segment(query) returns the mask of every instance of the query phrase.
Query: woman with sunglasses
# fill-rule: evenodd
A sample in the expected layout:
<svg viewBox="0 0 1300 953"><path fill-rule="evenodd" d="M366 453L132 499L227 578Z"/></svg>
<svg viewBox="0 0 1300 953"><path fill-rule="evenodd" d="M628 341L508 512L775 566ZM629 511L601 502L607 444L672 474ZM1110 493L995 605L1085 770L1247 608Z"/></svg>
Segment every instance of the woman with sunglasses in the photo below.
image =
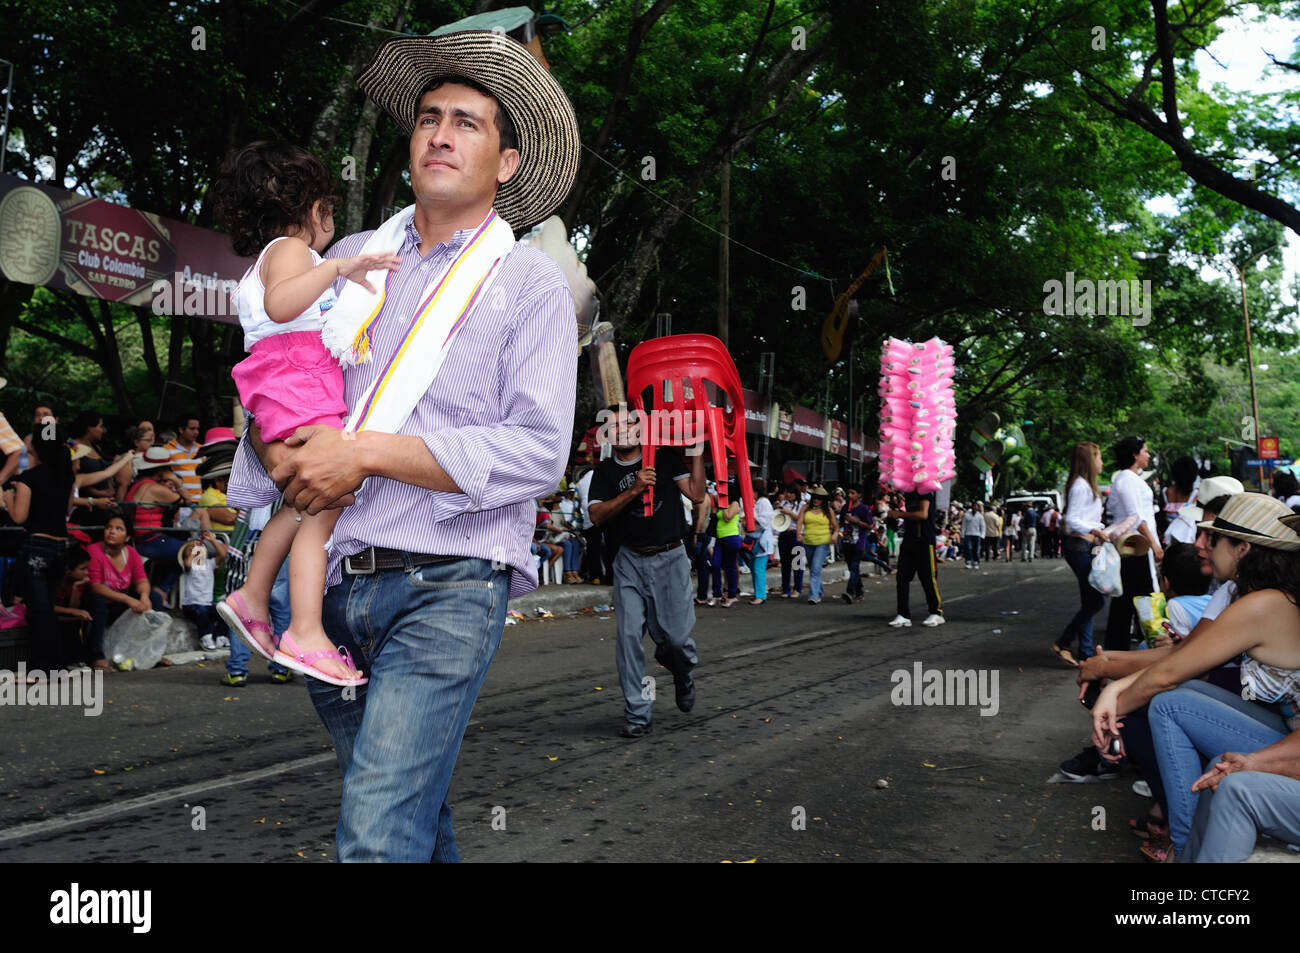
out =
<svg viewBox="0 0 1300 953"><path fill-rule="evenodd" d="M1174 855L1183 853L1197 804L1191 786L1204 772L1204 760L1228 751L1252 752L1272 744L1300 726L1300 535L1282 521L1294 516L1279 500L1255 492L1233 495L1215 520L1199 525L1211 531L1210 561L1237 560L1235 575L1238 598L1202 630L1158 662L1103 689L1093 709L1094 743L1103 750L1118 735L1124 716L1149 702L1148 717L1169 809L1170 836ZM1240 656L1240 696L1198 677Z"/></svg>

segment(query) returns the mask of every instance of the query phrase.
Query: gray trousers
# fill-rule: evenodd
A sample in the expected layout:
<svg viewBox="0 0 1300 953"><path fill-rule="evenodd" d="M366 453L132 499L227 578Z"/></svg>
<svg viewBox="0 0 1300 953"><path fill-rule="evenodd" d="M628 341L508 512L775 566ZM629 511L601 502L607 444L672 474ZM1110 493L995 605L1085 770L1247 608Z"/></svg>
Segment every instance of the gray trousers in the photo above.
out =
<svg viewBox="0 0 1300 953"><path fill-rule="evenodd" d="M650 725L657 686L653 681L645 681L644 633L648 632L656 645L655 658L673 673L682 677L689 675L697 663L696 647L691 635L695 622L690 580L690 562L684 546L644 557L621 546L613 564L613 595L617 624L616 664L625 701L625 720L632 725Z"/></svg>
<svg viewBox="0 0 1300 953"><path fill-rule="evenodd" d="M1217 791L1207 790L1200 794L1195 818L1182 861L1197 863L1237 863L1245 861L1253 851L1258 833L1263 833L1290 844L1300 844L1300 781L1279 775L1248 771L1231 773L1219 783Z"/></svg>

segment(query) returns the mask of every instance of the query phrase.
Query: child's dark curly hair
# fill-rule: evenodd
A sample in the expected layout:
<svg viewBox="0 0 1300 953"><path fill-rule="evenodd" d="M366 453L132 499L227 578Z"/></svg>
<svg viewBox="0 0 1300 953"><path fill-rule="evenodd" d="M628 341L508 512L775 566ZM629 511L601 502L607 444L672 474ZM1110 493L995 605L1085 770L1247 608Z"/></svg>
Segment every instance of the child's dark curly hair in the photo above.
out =
<svg viewBox="0 0 1300 953"><path fill-rule="evenodd" d="M268 243L294 227L311 228L311 208L319 199L323 214L332 210L336 199L329 172L318 158L298 146L279 141L256 141L230 154L209 190L216 220L230 233L235 253L243 257L256 255Z"/></svg>

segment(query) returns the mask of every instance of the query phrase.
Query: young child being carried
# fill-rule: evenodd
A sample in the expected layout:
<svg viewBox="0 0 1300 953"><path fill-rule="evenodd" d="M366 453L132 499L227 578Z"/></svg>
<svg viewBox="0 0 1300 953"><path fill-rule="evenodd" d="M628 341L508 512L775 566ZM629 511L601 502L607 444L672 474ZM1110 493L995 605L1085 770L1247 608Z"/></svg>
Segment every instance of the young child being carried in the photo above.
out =
<svg viewBox="0 0 1300 953"><path fill-rule="evenodd" d="M325 260L320 255L334 235L332 182L320 160L297 146L259 141L244 148L228 163L213 186L217 218L231 235L235 252L243 257L261 253L233 293L249 356L232 370L242 404L256 420L264 444L283 441L302 426L324 425L342 430L346 409L341 367L322 341L323 318L336 301L331 285L341 276L373 292L366 273L375 269L397 270L401 260L391 252ZM367 682L346 652L331 644L321 620L328 543L340 510L298 516L287 506L273 516L263 531L243 586L218 605L219 614L251 649L285 667L341 687ZM291 554L290 595L292 621L277 643L269 623L269 597L281 563Z"/></svg>

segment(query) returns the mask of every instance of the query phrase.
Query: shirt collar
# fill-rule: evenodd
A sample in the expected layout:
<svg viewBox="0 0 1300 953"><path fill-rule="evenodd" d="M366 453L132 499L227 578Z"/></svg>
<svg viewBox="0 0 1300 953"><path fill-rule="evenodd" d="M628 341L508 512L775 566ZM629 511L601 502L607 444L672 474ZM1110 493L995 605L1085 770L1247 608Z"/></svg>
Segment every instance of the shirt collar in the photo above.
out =
<svg viewBox="0 0 1300 953"><path fill-rule="evenodd" d="M459 251L474 232L474 228L464 228L456 231L448 242L436 244L429 254L437 253L446 250L455 253ZM406 226L404 247L418 248L423 239L415 226L413 216Z"/></svg>

